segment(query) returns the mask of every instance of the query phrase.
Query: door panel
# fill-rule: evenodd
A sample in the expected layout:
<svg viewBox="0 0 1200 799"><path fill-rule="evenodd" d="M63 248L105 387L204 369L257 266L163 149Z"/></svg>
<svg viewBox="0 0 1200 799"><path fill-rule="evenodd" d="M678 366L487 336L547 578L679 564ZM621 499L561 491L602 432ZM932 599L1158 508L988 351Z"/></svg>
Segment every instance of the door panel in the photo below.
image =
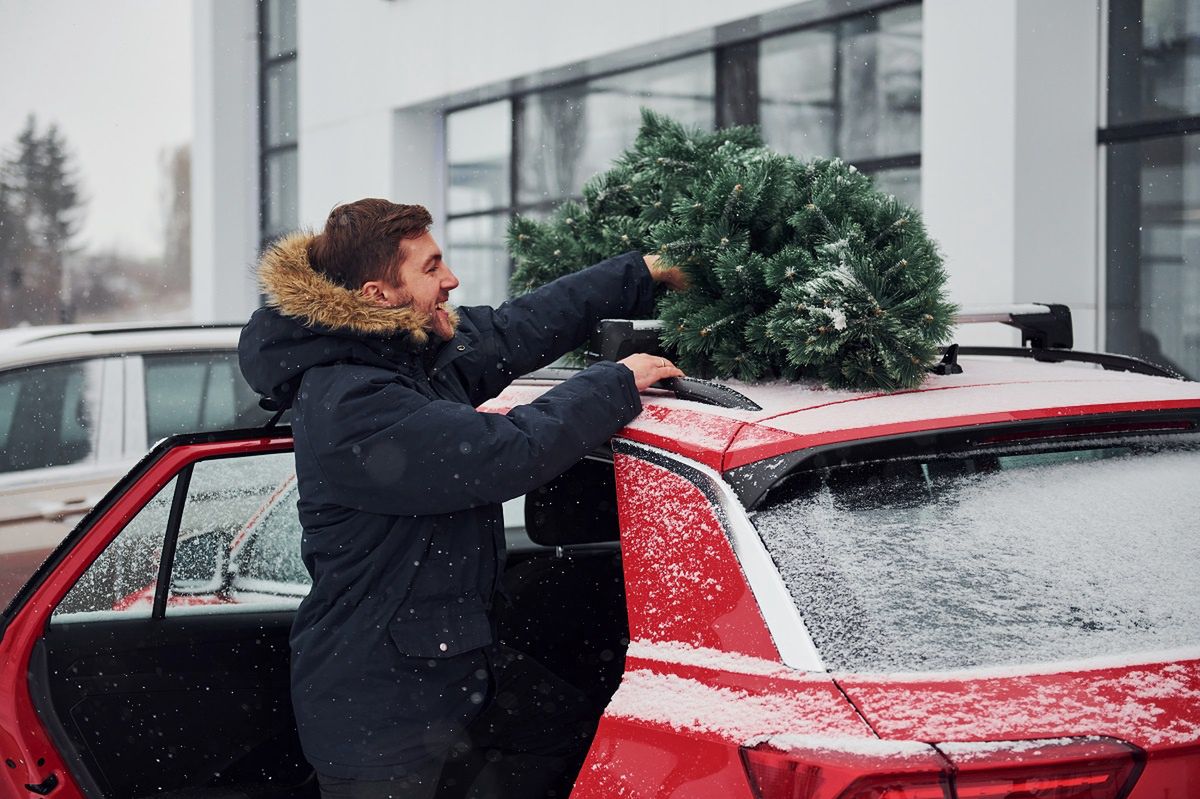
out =
<svg viewBox="0 0 1200 799"><path fill-rule="evenodd" d="M90 772L108 796L137 797L198 786L303 785L311 770L300 753L288 690L288 633L293 613L285 612L181 616L166 620L137 618L51 624L43 640L47 669L44 679L56 716Z"/></svg>

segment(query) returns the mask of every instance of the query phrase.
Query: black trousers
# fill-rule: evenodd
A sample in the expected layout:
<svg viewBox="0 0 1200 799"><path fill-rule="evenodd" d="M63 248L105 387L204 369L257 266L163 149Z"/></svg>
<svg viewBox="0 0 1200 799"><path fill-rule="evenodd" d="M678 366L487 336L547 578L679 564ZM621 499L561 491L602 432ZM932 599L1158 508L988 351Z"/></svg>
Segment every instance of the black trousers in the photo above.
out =
<svg viewBox="0 0 1200 799"><path fill-rule="evenodd" d="M485 709L468 728L464 737L453 742L446 753L417 765L407 774L380 781L344 779L318 774L322 799L447 799L451 797L470 799L563 799L569 794L595 730L594 713L586 695L522 652L503 646L492 646L486 653L491 674L490 691Z"/></svg>

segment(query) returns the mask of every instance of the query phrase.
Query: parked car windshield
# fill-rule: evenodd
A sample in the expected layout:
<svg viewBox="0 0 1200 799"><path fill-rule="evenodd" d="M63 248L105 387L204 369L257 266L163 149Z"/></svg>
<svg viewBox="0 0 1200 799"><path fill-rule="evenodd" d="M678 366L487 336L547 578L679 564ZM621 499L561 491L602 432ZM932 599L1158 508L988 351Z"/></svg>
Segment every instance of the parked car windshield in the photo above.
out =
<svg viewBox="0 0 1200 799"><path fill-rule="evenodd" d="M951 670L1150 653L1200 644L1200 490L1200 450L1194 440L1172 445L1120 440L1073 450L1026 447L960 456L926 457L835 467L798 475L786 490L752 518L826 664L836 670L879 672Z"/></svg>

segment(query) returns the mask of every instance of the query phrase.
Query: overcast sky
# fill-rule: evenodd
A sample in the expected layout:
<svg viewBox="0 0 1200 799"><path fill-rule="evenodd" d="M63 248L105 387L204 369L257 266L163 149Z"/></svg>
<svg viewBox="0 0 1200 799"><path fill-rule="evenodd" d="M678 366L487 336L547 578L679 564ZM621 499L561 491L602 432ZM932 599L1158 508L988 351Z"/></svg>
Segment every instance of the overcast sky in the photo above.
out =
<svg viewBox="0 0 1200 799"><path fill-rule="evenodd" d="M138 255L159 255L162 247L160 152L190 141L192 122L192 66L191 3L183 0L0 0L0 150L9 155L29 112L37 115L39 127L56 122L75 156L88 202L79 244L91 251L116 248Z"/></svg>

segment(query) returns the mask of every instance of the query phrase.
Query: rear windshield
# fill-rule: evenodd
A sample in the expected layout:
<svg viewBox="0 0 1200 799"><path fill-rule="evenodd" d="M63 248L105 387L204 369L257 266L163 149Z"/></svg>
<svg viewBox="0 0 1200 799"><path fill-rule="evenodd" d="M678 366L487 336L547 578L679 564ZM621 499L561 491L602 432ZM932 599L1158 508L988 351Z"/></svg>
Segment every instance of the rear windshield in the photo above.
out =
<svg viewBox="0 0 1200 799"><path fill-rule="evenodd" d="M1028 447L959 456L913 458L837 467L799 475L752 518L827 665L838 670L881 672L945 670L1038 663L1125 654L1141 654L1200 644L1200 452L1194 440L1172 444L1120 441L1071 450Z"/></svg>

